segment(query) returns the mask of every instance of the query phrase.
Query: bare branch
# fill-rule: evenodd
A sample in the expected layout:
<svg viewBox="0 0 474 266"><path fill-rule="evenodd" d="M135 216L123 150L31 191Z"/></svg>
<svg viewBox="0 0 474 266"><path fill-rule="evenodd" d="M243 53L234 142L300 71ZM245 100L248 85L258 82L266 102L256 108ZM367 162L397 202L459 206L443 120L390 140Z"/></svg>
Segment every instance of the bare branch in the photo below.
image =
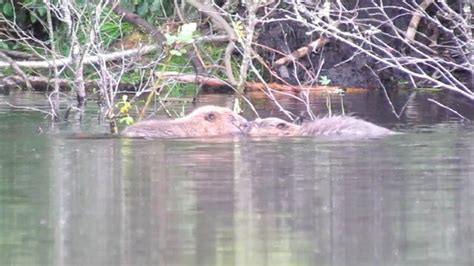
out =
<svg viewBox="0 0 474 266"><path fill-rule="evenodd" d="M91 56L86 56L82 59L84 64L93 64L97 63L101 59L107 61L111 61L119 59L126 57L145 54L153 52L159 49L158 45L145 45L141 47L128 50L114 52L106 54L102 54ZM20 67L37 68L51 68L55 65L59 67L71 65L73 61L72 58L65 58L61 59L56 59L54 65L52 61L18 61L14 62ZM10 65L9 63L0 61L0 68L9 67Z"/></svg>

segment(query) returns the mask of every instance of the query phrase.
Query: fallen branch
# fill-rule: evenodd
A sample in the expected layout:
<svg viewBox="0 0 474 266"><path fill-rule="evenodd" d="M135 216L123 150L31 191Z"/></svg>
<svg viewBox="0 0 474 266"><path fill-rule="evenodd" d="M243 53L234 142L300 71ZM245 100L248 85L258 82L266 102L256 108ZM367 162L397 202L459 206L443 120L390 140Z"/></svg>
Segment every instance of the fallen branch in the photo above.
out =
<svg viewBox="0 0 474 266"><path fill-rule="evenodd" d="M293 61L302 57L313 51L318 49L325 45L329 41L327 38L321 37L316 40L316 41L312 42L307 45L300 48L294 51L288 55L276 60L273 64L274 69L276 67L281 66Z"/></svg>
<svg viewBox="0 0 474 266"><path fill-rule="evenodd" d="M455 114L462 119L466 121L470 121L471 120L462 115L457 111L452 108L449 107L431 98L430 98L427 100L449 111Z"/></svg>
<svg viewBox="0 0 474 266"><path fill-rule="evenodd" d="M59 79L40 76L27 76L26 79L31 85L34 90L46 90L50 85L52 88L56 81L61 89L72 89L74 82L73 80L64 79L58 78ZM13 75L15 76L0 77L0 89L6 87L11 88L9 87L21 86L25 84L25 79L18 75ZM99 81L86 81L84 85L86 90L90 91L95 88L99 88ZM127 90L133 86L133 84L127 83L120 83L118 88L126 88L122 90Z"/></svg>
<svg viewBox="0 0 474 266"><path fill-rule="evenodd" d="M276 91L291 92L298 93L306 91L315 92L336 92L341 88L338 86L302 86L290 85L275 83L262 83L249 81L245 81L245 86L246 92L267 90L268 89ZM177 72L155 72L156 76L161 79L170 79L178 82L185 83L199 83L199 84L211 87L231 87L231 84L228 82L217 78L200 75L190 74L185 74ZM358 91L359 92L366 91L369 89L351 87L347 87L345 91L354 92Z"/></svg>
<svg viewBox="0 0 474 266"><path fill-rule="evenodd" d="M9 50L4 49L0 49L0 53L3 53L12 59L17 60L19 59L24 60L31 60L37 58L35 59L39 58L35 55L24 52Z"/></svg>
<svg viewBox="0 0 474 266"><path fill-rule="evenodd" d="M119 59L125 57L142 54L146 54L157 50L160 47L157 45L144 45L144 46L133 49L115 52L111 53L92 56L88 56L84 57L83 64L92 64L97 63L101 59L105 61L110 61ZM46 60L48 61L15 61L15 64L20 67L39 68L53 68L54 66L52 61ZM58 59L55 62L56 67L66 66L72 64L72 58L68 58ZM7 62L0 61L0 68L10 67L11 64Z"/></svg>

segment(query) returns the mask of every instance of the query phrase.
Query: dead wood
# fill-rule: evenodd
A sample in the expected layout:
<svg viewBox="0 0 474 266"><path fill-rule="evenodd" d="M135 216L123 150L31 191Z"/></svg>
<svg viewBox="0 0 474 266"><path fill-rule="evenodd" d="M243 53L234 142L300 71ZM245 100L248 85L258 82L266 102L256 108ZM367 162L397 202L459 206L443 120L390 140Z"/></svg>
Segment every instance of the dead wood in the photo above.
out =
<svg viewBox="0 0 474 266"><path fill-rule="evenodd" d="M302 57L308 54L309 53L321 48L323 46L329 41L327 38L321 37L316 40L316 41L312 42L305 46L299 48L288 55L281 58L277 60L273 63L273 67L278 67L286 64Z"/></svg>
<svg viewBox="0 0 474 266"><path fill-rule="evenodd" d="M269 90L287 92L291 92L298 93L307 91L312 92L337 92L341 88L338 86L298 86L285 84L273 83L262 83L250 81L246 81L245 84L245 88L247 92ZM205 86L212 87L231 87L231 84L228 82L218 78L200 75L189 74L185 74L177 72L155 72L156 76L161 79L166 79L173 80L178 82L187 83L198 83ZM357 91L367 91L367 89L361 88L350 87L345 89L352 92Z"/></svg>

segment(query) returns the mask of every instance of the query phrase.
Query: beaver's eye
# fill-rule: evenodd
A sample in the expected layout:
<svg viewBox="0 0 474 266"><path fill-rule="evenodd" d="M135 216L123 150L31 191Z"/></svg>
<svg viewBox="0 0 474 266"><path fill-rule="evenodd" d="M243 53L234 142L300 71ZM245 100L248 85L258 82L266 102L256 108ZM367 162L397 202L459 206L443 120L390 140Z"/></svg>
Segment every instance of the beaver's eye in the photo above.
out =
<svg viewBox="0 0 474 266"><path fill-rule="evenodd" d="M215 121L216 117L216 115L215 114L211 112L212 113L207 114L205 118L206 120L211 122L214 121Z"/></svg>
<svg viewBox="0 0 474 266"><path fill-rule="evenodd" d="M278 123L276 127L279 129L286 129L288 126L284 123L279 123L279 125Z"/></svg>

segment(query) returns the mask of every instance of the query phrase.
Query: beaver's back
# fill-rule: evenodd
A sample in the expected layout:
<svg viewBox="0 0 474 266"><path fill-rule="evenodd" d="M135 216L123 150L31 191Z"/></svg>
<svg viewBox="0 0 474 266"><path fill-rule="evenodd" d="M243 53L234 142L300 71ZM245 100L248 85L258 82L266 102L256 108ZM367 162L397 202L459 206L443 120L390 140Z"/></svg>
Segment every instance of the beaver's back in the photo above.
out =
<svg viewBox="0 0 474 266"><path fill-rule="evenodd" d="M158 138L188 137L186 132L185 127L177 125L171 121L161 120L147 120L138 122L126 128L122 132L122 136L129 137Z"/></svg>
<svg viewBox="0 0 474 266"><path fill-rule="evenodd" d="M305 123L301 126L299 134L303 136L314 136L318 135L333 136L349 136L370 137L374 137L398 134L398 133L388 129L354 117L346 116L333 116L331 117L327 117L319 118L313 121Z"/></svg>

